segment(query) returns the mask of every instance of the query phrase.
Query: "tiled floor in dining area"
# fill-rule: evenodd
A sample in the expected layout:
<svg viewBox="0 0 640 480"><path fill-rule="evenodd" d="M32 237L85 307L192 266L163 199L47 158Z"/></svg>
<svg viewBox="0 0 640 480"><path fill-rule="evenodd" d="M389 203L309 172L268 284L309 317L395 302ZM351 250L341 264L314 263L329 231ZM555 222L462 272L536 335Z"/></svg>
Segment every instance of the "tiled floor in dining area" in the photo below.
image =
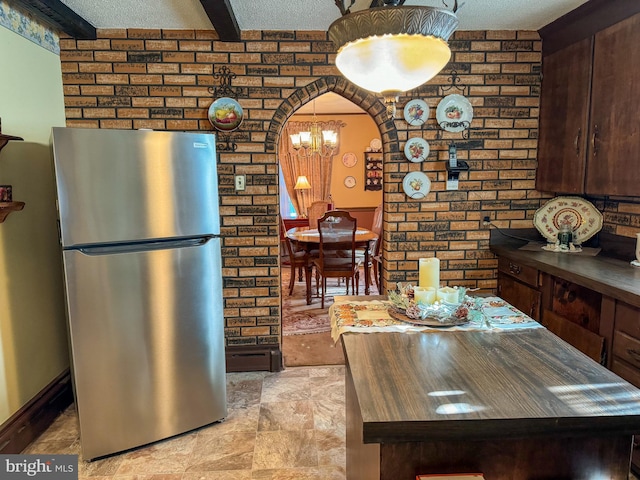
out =
<svg viewBox="0 0 640 480"><path fill-rule="evenodd" d="M84 462L81 457L78 427L73 406L58 417L52 426L23 452L33 454L79 454L79 479L106 480L345 480L345 433L344 366L321 367L293 367L277 373L257 372L227 374L228 415L226 420L164 441L92 462Z"/></svg>

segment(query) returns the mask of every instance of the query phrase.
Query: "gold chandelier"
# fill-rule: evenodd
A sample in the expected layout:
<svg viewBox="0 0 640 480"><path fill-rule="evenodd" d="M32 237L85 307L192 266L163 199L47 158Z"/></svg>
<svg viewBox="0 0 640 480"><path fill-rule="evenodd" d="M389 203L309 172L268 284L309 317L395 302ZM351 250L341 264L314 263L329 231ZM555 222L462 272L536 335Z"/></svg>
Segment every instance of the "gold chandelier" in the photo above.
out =
<svg viewBox="0 0 640 480"><path fill-rule="evenodd" d="M294 150L299 150L304 148L308 154L318 153L322 155L324 147L330 152L336 148L338 141L337 132L330 130L322 130L316 116L315 109L315 99L313 102L313 116L310 131L302 131L296 134L291 134L290 137Z"/></svg>
<svg viewBox="0 0 640 480"><path fill-rule="evenodd" d="M413 6L402 6L405 0L383 0L384 6L351 13L340 0L335 0L343 16L330 25L328 34L338 50L336 58L336 66L347 79L362 88L382 95L390 117L395 117L395 104L400 93L413 89L425 83L439 73L449 61L451 54L447 41L458 25L456 0L452 10L431 7Z"/></svg>

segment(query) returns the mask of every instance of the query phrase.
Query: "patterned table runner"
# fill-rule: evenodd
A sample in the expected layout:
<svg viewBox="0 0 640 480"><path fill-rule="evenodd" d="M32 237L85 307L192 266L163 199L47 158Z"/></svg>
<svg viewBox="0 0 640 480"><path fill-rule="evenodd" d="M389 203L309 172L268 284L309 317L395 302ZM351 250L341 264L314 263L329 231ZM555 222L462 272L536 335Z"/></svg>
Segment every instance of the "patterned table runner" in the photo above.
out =
<svg viewBox="0 0 640 480"><path fill-rule="evenodd" d="M506 330L530 328L543 328L539 323L498 297L484 297L479 299L480 307L483 315L463 325L440 328L429 327L414 325L394 319L389 315L388 310L391 305L389 301L351 301L334 303L329 310L332 338L336 343L341 334L349 332L362 333L389 332L414 332L435 331Z"/></svg>

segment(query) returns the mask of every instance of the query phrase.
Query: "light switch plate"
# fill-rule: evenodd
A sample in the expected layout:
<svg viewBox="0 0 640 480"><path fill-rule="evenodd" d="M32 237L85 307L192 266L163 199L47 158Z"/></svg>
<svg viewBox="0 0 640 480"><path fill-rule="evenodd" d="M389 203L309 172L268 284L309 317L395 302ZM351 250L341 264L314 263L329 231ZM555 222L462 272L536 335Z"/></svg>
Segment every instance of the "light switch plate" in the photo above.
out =
<svg viewBox="0 0 640 480"><path fill-rule="evenodd" d="M235 175L235 190L237 191L241 191L245 190L246 184L246 176L242 174L243 175Z"/></svg>

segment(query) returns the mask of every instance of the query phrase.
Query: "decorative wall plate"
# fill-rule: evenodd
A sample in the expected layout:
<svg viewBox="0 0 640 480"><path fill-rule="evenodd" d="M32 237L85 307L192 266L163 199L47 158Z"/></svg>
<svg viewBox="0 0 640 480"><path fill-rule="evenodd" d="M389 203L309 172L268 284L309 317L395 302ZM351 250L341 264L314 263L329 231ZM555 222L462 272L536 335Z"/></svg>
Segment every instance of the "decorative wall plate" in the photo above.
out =
<svg viewBox="0 0 640 480"><path fill-rule="evenodd" d="M356 185L356 181L355 177L351 176L347 176L344 180L344 185L348 188L352 188Z"/></svg>
<svg viewBox="0 0 640 480"><path fill-rule="evenodd" d="M417 126L421 125L427 121L429 114L429 108L427 104L423 100L415 99L408 101L404 108L404 117L409 125Z"/></svg>
<svg viewBox="0 0 640 480"><path fill-rule="evenodd" d="M403 180L403 189L406 195L413 199L422 199L429 193L430 189L431 183L427 175L419 171L417 172L411 172L406 175Z"/></svg>
<svg viewBox="0 0 640 480"><path fill-rule="evenodd" d="M438 123L443 130L450 132L460 132L470 127L471 122L473 118L473 109L471 104L464 96L457 94L452 94L443 98L439 103L436 110L436 118Z"/></svg>
<svg viewBox="0 0 640 480"><path fill-rule="evenodd" d="M410 161L416 163L423 162L429 156L430 148L428 142L424 139L420 137L416 137L414 138L410 138L406 143L404 149L405 157Z"/></svg>
<svg viewBox="0 0 640 480"><path fill-rule="evenodd" d="M371 151L377 152L381 151L382 147L382 143L380 139L378 138L373 138L370 143L370 148L373 150Z"/></svg>
<svg viewBox="0 0 640 480"><path fill-rule="evenodd" d="M534 225L543 236L549 241L555 243L560 229L560 224L567 221L572 225L574 239L573 243L578 244L582 244L601 230L603 222L603 216L590 202L582 198L569 196L567 197L557 197L549 201L535 212L534 217Z"/></svg>
<svg viewBox="0 0 640 480"><path fill-rule="evenodd" d="M342 160L343 165L350 168L356 165L357 161L357 157L355 153L349 152L348 152L343 155Z"/></svg>
<svg viewBox="0 0 640 480"><path fill-rule="evenodd" d="M216 130L227 132L233 131L239 127L243 120L243 109L237 101L228 97L223 97L214 101L209 108L208 115L210 121Z"/></svg>

